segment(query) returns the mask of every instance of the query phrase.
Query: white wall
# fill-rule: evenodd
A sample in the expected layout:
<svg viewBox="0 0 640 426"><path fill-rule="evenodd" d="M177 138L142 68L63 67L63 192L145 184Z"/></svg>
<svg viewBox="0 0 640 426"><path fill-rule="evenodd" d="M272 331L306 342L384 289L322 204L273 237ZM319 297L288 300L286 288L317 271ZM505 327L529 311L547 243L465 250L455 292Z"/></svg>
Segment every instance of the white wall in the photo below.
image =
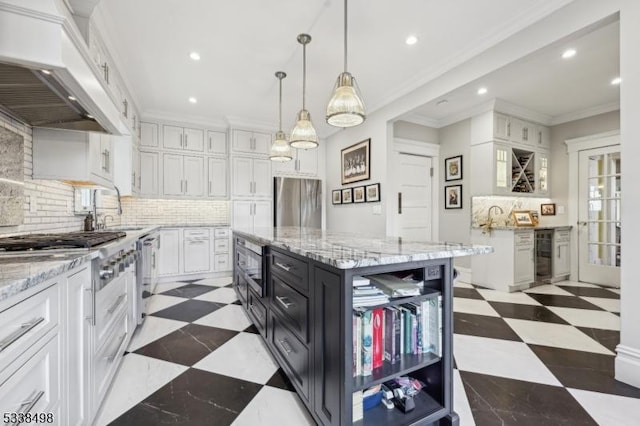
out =
<svg viewBox="0 0 640 426"><path fill-rule="evenodd" d="M401 120L399 120L393 123L393 132L394 138L407 139L417 141L422 141L437 144L439 143L439 134L438 129L422 125Z"/></svg>

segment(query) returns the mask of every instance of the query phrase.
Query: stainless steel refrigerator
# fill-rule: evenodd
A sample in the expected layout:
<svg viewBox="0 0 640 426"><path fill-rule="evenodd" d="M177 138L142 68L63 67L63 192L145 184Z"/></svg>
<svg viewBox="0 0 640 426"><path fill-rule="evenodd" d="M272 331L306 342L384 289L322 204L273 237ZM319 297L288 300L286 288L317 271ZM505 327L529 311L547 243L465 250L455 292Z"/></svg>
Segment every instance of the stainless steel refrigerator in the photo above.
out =
<svg viewBox="0 0 640 426"><path fill-rule="evenodd" d="M322 222L322 191L321 180L313 179L303 179L283 177L274 177L274 227L289 226L295 226L315 228L321 228Z"/></svg>

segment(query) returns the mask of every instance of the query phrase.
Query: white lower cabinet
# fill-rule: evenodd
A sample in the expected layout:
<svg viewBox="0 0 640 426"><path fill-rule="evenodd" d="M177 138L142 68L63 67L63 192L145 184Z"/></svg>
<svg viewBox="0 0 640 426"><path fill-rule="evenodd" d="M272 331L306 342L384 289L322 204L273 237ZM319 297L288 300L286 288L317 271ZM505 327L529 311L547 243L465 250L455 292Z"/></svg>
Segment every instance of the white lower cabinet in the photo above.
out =
<svg viewBox="0 0 640 426"><path fill-rule="evenodd" d="M514 283L519 284L523 283L528 284L534 282L535 278L535 260L534 258L535 244L533 231L526 231L522 232L514 231Z"/></svg>
<svg viewBox="0 0 640 426"><path fill-rule="evenodd" d="M200 228L196 229L184 229L184 273L186 274L211 271L211 269L210 232L208 228Z"/></svg>
<svg viewBox="0 0 640 426"><path fill-rule="evenodd" d="M161 242L161 245L159 251L159 268L158 275L161 276L180 275L181 271L181 252L180 248L181 244L181 239L180 228L166 228L159 231Z"/></svg>
<svg viewBox="0 0 640 426"><path fill-rule="evenodd" d="M552 273L553 275L554 281L564 278L570 275L570 237L571 231L568 229L564 229L560 230L555 230L553 239L554 249L553 248L554 258L552 261L553 269Z"/></svg>

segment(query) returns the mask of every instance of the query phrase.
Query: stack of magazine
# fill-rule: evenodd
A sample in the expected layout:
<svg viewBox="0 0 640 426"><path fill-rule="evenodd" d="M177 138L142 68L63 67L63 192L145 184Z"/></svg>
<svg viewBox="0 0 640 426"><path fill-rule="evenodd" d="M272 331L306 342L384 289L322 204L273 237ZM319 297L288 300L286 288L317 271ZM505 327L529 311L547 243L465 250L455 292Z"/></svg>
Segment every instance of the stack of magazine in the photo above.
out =
<svg viewBox="0 0 640 426"><path fill-rule="evenodd" d="M365 277L369 279L374 286L380 290L387 296L391 298L402 297L416 296L420 295L423 287L423 281L414 279L412 275L402 278L392 274L378 274Z"/></svg>
<svg viewBox="0 0 640 426"><path fill-rule="evenodd" d="M353 279L353 307L359 307L374 306L388 303L389 297L380 289L374 285L372 285L370 279L359 276L355 276Z"/></svg>

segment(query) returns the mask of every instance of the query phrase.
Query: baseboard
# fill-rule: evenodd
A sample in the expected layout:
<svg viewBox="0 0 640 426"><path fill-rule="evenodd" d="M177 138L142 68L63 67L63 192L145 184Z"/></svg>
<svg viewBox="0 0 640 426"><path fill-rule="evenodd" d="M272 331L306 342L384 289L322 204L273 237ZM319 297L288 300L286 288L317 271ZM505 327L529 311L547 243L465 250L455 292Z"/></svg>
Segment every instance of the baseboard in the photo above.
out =
<svg viewBox="0 0 640 426"><path fill-rule="evenodd" d="M463 283L467 284L471 284L472 283L471 274L471 268L459 267L454 268L458 271L458 276L457 281Z"/></svg>
<svg viewBox="0 0 640 426"><path fill-rule="evenodd" d="M628 384L632 386L640 388L640 350L638 349L619 344L616 348L617 355L615 359L615 379Z"/></svg>

